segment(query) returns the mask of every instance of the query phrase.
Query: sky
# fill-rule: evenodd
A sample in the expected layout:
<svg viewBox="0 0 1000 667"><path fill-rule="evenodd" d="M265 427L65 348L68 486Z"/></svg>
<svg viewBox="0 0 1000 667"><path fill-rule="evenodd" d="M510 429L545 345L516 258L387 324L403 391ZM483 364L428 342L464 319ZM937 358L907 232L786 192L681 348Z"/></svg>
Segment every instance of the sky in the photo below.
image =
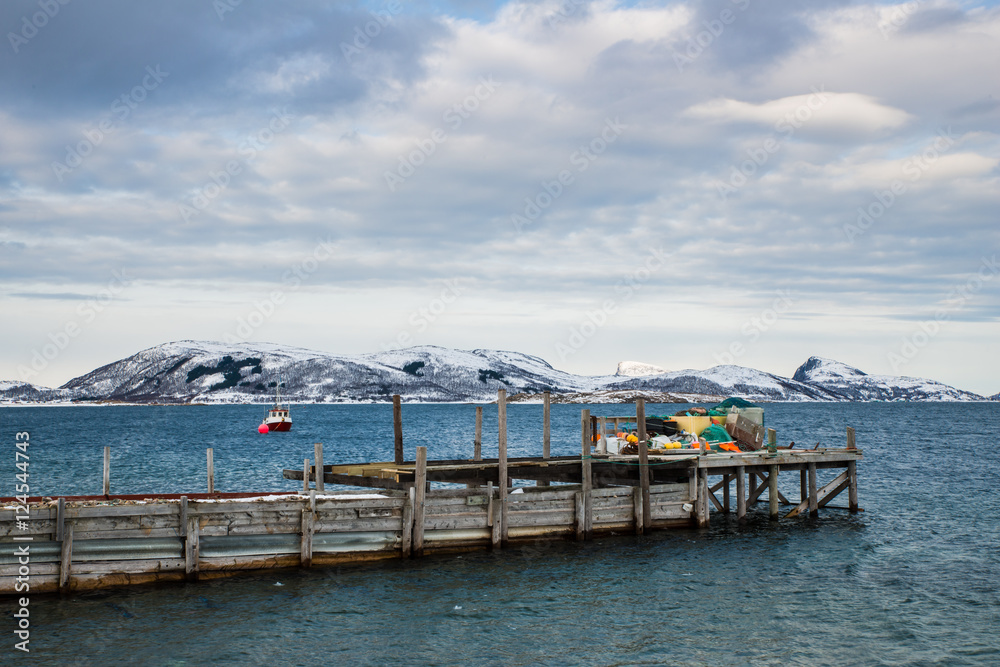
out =
<svg viewBox="0 0 1000 667"><path fill-rule="evenodd" d="M590 375L611 374L622 359L674 370L733 363L788 376L811 355L833 358L871 373L931 378L986 395L999 392L1000 14L995 2L915 1L899 4L827 0L799 3L753 0L480 2L179 0L174 2L7 0L0 9L0 378L53 386L148 347L174 340L266 341L346 355L420 345L514 350L542 357L558 369Z"/></svg>

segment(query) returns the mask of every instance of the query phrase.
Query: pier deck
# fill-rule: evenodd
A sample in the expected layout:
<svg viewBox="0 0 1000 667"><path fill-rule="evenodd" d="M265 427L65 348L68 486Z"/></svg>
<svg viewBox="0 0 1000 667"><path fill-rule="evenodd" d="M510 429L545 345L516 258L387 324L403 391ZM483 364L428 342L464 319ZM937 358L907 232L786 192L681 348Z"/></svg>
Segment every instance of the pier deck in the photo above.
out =
<svg viewBox="0 0 1000 667"><path fill-rule="evenodd" d="M583 412L580 456L548 456L547 436L541 457L506 458L505 419L501 419L500 457L482 460L478 427L472 459L427 461L427 448L418 446L416 461L403 461L398 416L396 461L322 465L322 446L316 446L316 464L283 471L284 478L303 481L302 493L258 494L209 494L41 498L0 500L0 594L80 590L141 583L217 577L240 571L333 564L351 561L419 556L425 553L486 548L499 549L510 543L551 539L585 539L608 534L642 534L651 530L708 526L711 510L729 513L734 492L736 517L742 518L753 504L767 498L770 518L779 520L781 506L791 507L784 518L815 514L847 489L847 510L858 511L856 465L862 458L849 428L845 449L774 449L736 453L692 450L649 451L640 443L636 456L593 452L589 413ZM789 501L778 487L779 474L799 472L797 500ZM368 487L367 491L326 493L325 484ZM818 471L842 470L820 486ZM209 489L213 487L210 452ZM498 405L505 416L502 394Z"/></svg>

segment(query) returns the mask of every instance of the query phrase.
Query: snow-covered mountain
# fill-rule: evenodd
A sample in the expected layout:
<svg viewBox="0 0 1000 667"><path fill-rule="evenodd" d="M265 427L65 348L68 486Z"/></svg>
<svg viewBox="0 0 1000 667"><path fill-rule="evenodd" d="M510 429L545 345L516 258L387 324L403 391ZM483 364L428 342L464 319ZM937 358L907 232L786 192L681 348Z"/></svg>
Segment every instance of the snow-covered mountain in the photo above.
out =
<svg viewBox="0 0 1000 667"><path fill-rule="evenodd" d="M866 401L983 401L984 397L954 388L937 381L901 376L869 375L858 369L839 362L813 356L795 371L793 380L819 387L837 396L839 400Z"/></svg>
<svg viewBox="0 0 1000 667"><path fill-rule="evenodd" d="M515 352L491 350L462 350L425 346L361 355L338 355L267 343L222 344L217 342L181 341L157 346L99 368L54 390L18 382L0 382L0 402L117 401L136 403L261 403L270 401L280 383L282 395L295 402L318 403L388 401L394 393L409 401L442 402L485 402L494 400L499 387L526 400L546 390L576 401L624 400L641 394L702 402L725 396L739 396L756 401L939 400L962 401L986 399L933 381L869 375L846 365L813 356L790 379L740 366L724 365L704 370L662 371L645 363L629 362L614 376L581 376L557 370L541 358ZM657 374L631 375L640 368Z"/></svg>

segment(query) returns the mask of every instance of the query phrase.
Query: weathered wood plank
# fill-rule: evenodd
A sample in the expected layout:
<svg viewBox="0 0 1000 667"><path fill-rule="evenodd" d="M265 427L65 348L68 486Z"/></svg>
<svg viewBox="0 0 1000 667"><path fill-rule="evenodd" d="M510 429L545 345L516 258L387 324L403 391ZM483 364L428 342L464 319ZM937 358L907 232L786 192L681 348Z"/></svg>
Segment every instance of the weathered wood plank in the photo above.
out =
<svg viewBox="0 0 1000 667"><path fill-rule="evenodd" d="M395 394L392 398L393 427L394 429L394 459L395 463L403 463L404 459L403 432L402 427L401 404L401 395Z"/></svg>
<svg viewBox="0 0 1000 667"><path fill-rule="evenodd" d="M508 514L507 501L509 481L508 477L507 444L507 416L506 389L499 389L497 398L498 412L498 500L500 515L500 543L501 547L505 546L508 540Z"/></svg>
<svg viewBox="0 0 1000 667"><path fill-rule="evenodd" d="M415 494L414 509L413 546L412 551L414 556L419 557L423 555L425 520L426 476L426 464L427 448L419 445L416 456L416 480L414 486Z"/></svg>
<svg viewBox="0 0 1000 667"><path fill-rule="evenodd" d="M746 475L745 468L741 466L737 468L736 477L737 499L737 519L741 520L745 517L747 509L746 484Z"/></svg>
<svg viewBox="0 0 1000 667"><path fill-rule="evenodd" d="M323 457L323 443L314 443L314 457L316 474L315 477L315 488L318 493L323 493L325 490L325 475L320 473L324 470Z"/></svg>
<svg viewBox="0 0 1000 667"><path fill-rule="evenodd" d="M643 532L647 532L651 527L652 517L651 512L650 487L648 457L648 448L646 442L641 438L639 444L639 466L640 486L642 497L642 514ZM643 415L642 419L639 423L642 425L642 432L645 433L644 403L642 406ZM637 410L638 410L643 399L637 399Z"/></svg>
<svg viewBox="0 0 1000 667"><path fill-rule="evenodd" d="M73 523L67 522L63 529L59 575L59 590L65 590L69 588L72 566L73 536L74 527Z"/></svg>
<svg viewBox="0 0 1000 667"><path fill-rule="evenodd" d="M415 495L415 489L411 487L408 491L408 496L406 499L403 509L401 533L401 553L402 557L407 558L411 556L412 550L412 540L414 513Z"/></svg>
<svg viewBox="0 0 1000 667"><path fill-rule="evenodd" d="M304 508L301 512L301 534L300 563L302 567L307 568L311 567L312 561L312 547L314 516L313 512Z"/></svg>
<svg viewBox="0 0 1000 667"><path fill-rule="evenodd" d="M771 465L768 482L769 508L769 518L776 521L779 517L779 500L778 483L779 465Z"/></svg>

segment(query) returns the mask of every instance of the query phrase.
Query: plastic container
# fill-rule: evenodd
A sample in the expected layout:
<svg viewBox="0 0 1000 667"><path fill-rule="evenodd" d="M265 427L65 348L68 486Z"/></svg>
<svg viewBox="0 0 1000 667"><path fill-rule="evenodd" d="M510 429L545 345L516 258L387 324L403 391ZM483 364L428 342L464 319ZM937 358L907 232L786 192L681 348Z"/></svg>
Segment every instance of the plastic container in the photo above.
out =
<svg viewBox="0 0 1000 667"><path fill-rule="evenodd" d="M677 425L677 431L683 430L699 435L712 424L712 418L707 416L676 416L671 418ZM716 421L721 421L717 417Z"/></svg>

